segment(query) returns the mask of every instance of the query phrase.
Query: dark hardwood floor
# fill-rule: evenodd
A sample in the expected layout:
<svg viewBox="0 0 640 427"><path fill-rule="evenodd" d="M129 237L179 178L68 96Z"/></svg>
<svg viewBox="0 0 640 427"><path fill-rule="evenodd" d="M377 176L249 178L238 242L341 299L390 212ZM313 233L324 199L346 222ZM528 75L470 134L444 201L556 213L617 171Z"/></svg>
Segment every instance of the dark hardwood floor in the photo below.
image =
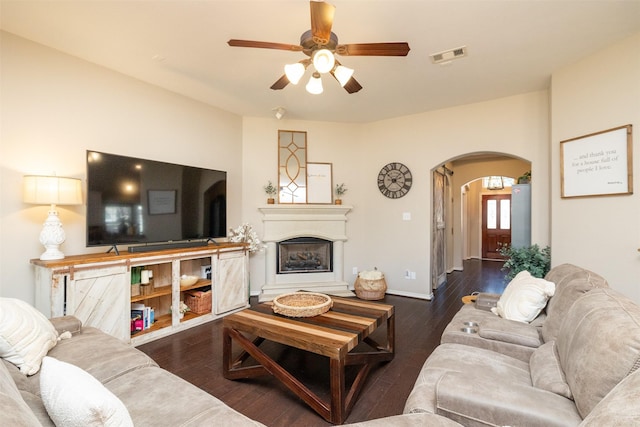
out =
<svg viewBox="0 0 640 427"><path fill-rule="evenodd" d="M447 277L448 283L436 291L431 301L388 295L381 302L395 305L396 327L396 354L393 361L376 366L370 374L360 396L346 421L350 423L400 414L424 361L438 344L442 332L452 317L462 305L461 298L475 291L501 293L506 285L501 267L503 262L471 260L464 262L464 271L450 273ZM222 320L216 321L137 347L152 358L161 366L215 396L237 411L268 426L331 426L277 380L270 376L247 380L231 381L222 377ZM318 393L328 393L328 362L326 358L269 343L268 352L284 366L300 378L309 388ZM251 304L257 303L256 298L251 298Z"/></svg>

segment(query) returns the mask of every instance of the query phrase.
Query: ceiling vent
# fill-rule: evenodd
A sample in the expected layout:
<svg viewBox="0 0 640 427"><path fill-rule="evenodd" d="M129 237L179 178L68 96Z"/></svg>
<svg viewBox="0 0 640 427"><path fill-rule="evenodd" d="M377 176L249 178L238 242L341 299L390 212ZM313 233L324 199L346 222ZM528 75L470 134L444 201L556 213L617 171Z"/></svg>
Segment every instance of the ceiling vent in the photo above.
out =
<svg viewBox="0 0 640 427"><path fill-rule="evenodd" d="M430 55L431 59L434 64L439 64L448 63L455 59L461 58L467 56L467 49L466 45L461 47L433 54Z"/></svg>

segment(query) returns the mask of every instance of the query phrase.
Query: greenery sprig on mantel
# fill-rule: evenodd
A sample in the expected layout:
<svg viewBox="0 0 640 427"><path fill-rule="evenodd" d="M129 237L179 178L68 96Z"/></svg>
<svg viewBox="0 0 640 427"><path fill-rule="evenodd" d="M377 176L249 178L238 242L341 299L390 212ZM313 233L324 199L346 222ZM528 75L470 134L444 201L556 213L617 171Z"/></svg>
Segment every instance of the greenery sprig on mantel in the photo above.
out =
<svg viewBox="0 0 640 427"><path fill-rule="evenodd" d="M342 184L337 184L335 189L335 193L337 197L341 197L343 195L347 192L347 189L344 183L340 183Z"/></svg>

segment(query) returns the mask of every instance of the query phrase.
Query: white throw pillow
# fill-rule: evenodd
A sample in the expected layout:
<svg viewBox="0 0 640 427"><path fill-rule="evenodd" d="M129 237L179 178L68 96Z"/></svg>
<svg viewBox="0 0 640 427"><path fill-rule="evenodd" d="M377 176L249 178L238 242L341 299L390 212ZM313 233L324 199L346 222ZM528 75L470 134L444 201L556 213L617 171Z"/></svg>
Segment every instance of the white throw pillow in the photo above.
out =
<svg viewBox="0 0 640 427"><path fill-rule="evenodd" d="M49 350L55 346L57 342L58 334L54 326L41 312L22 300L10 298L0 298L0 357L16 365L24 375L32 375L37 373L40 368L42 358L46 356Z"/></svg>
<svg viewBox="0 0 640 427"><path fill-rule="evenodd" d="M528 323L535 319L544 307L545 307L549 297L553 296L555 289L555 284L540 278L536 278L530 275L529 271L522 271L515 276L507 286L497 303L497 306L491 309L492 312L506 319Z"/></svg>
<svg viewBox="0 0 640 427"><path fill-rule="evenodd" d="M77 366L47 356L43 359L40 380L41 397L48 414L57 427L90 427L94 426L133 427L133 422L124 404L110 391L101 383L91 375Z"/></svg>

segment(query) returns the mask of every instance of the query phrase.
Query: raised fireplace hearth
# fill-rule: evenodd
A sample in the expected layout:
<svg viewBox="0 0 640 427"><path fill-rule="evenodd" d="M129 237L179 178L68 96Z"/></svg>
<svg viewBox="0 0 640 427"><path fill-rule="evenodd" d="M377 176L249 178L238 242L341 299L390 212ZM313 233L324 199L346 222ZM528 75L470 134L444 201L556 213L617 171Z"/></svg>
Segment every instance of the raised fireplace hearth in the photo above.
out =
<svg viewBox="0 0 640 427"><path fill-rule="evenodd" d="M341 296L354 296L348 284L343 278L344 262L344 243L347 239L346 230L347 214L352 207L341 205L287 205L265 205L259 209L263 215L264 231L263 241L266 245L265 258L265 282L258 301L269 301L281 294L303 290Z"/></svg>

